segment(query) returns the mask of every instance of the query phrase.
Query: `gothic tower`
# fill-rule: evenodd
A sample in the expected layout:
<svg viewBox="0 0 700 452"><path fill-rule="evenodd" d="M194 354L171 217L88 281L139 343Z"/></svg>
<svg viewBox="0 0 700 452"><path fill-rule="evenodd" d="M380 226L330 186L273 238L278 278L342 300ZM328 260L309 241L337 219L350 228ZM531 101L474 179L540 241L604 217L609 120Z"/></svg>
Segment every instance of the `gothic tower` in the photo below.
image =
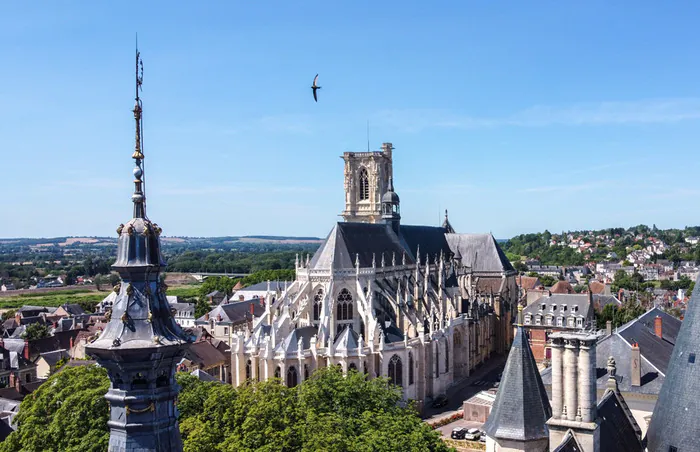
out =
<svg viewBox="0 0 700 452"><path fill-rule="evenodd" d="M341 215L346 222L382 223L381 200L387 189L389 180L393 177L392 156L393 147L391 143L382 143L382 151L354 152L345 152L342 157L345 162L345 208Z"/></svg>
<svg viewBox="0 0 700 452"><path fill-rule="evenodd" d="M160 279L160 271L166 265L161 255L159 237L162 229L146 217L145 181L141 133L141 104L139 94L142 78L138 71L140 62L137 50L136 102L133 110L136 123L135 151L132 156L135 161L134 175L133 218L117 228L118 238L117 260L112 267L120 274L121 281L114 289L118 295L108 316L109 322L98 338L86 347L86 352L95 358L100 365L107 369L111 385L106 397L110 405L110 433L109 452L151 451L155 452L182 451L183 447L179 431L175 402L179 389L174 377L176 365L184 355L189 339L175 322L165 295L166 285Z"/></svg>

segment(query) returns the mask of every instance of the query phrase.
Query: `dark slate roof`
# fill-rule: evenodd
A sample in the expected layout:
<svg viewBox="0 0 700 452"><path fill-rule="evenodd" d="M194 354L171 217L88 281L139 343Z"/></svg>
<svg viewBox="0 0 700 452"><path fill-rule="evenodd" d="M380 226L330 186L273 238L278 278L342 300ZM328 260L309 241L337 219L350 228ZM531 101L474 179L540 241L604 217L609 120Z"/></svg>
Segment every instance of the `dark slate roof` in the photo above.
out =
<svg viewBox="0 0 700 452"><path fill-rule="evenodd" d="M551 407L526 335L524 327L518 327L508 358L497 394L490 414L483 428L487 435L492 438L516 440L524 441L550 437L546 422L551 416Z"/></svg>
<svg viewBox="0 0 700 452"><path fill-rule="evenodd" d="M459 249L462 259L463 265L472 267L474 272L516 272L503 251L491 234L446 234L446 238L449 245L453 252Z"/></svg>
<svg viewBox="0 0 700 452"><path fill-rule="evenodd" d="M680 452L697 450L700 433L700 400L697 396L700 392L700 360L696 359L692 362L693 354L700 352L700 282L698 277L681 326L678 332L666 375L665 381L658 398L647 434L647 449L653 452L661 451L667 452L672 445ZM666 321L664 317L664 336L666 333Z"/></svg>
<svg viewBox="0 0 700 452"><path fill-rule="evenodd" d="M69 359L70 357L66 349L60 349L62 350L57 350L49 352L41 353L39 357L43 358L50 367L54 367L58 361L64 358Z"/></svg>
<svg viewBox="0 0 700 452"><path fill-rule="evenodd" d="M420 247L420 254L423 263L427 254L431 257L431 261L442 253L447 259L452 255L452 251L446 240L446 229L442 227L420 226L400 225L400 234L414 261L418 247Z"/></svg>
<svg viewBox="0 0 700 452"><path fill-rule="evenodd" d="M311 259L310 265L311 269L330 269L332 264L335 269L347 268L354 268L356 256L358 255L361 267L371 267L374 255L378 266L380 266L383 252L386 265L391 265L392 254L396 256L397 263L401 262L403 253L406 251L400 240L390 227L385 224L353 223L338 222L325 241ZM406 262L414 263L409 254Z"/></svg>
<svg viewBox="0 0 700 452"><path fill-rule="evenodd" d="M268 281L264 281L238 290L241 291L263 291L267 290L268 286ZM272 280L274 281L269 281L269 286L271 291L282 290L284 289L284 281Z"/></svg>
<svg viewBox="0 0 700 452"><path fill-rule="evenodd" d="M674 345L682 322L678 319L657 308L654 308L636 319L620 327L617 332L620 335L629 343L637 342L643 356L647 359L658 369L663 373L667 373L667 368L672 354ZM663 333L663 339L658 338L654 332L654 319L658 316L662 317Z"/></svg>
<svg viewBox="0 0 700 452"><path fill-rule="evenodd" d="M195 364L204 368L208 368L225 362L225 356L213 345L207 341L201 341L191 345L185 354L185 358Z"/></svg>
<svg viewBox="0 0 700 452"><path fill-rule="evenodd" d="M83 309L79 304L67 304L69 303L61 305L61 306L66 312L72 316L84 315L86 313Z"/></svg>
<svg viewBox="0 0 700 452"><path fill-rule="evenodd" d="M583 452L583 450L579 444L577 440L570 430L565 436L562 442L553 452Z"/></svg>
<svg viewBox="0 0 700 452"><path fill-rule="evenodd" d="M600 450L605 451L628 452L642 452L643 448L640 440L637 436L634 427L617 397L613 391L608 391L603 397L598 406L598 415L602 420L600 424Z"/></svg>
<svg viewBox="0 0 700 452"><path fill-rule="evenodd" d="M303 349L310 349L310 341L312 337L318 333L318 328L313 326L307 326L305 327L297 328L291 332L291 334L287 335L280 345L278 347L288 353L298 352L298 342L301 337Z"/></svg>
<svg viewBox="0 0 700 452"><path fill-rule="evenodd" d="M208 313L210 319L215 319L220 323L229 323L234 325L246 322L252 320L250 308L253 304L254 316L259 317L263 315L265 311L264 305L260 299L249 300L218 305ZM205 315L196 320L195 324L205 324L209 321ZM221 320L218 320L218 315L221 315Z"/></svg>

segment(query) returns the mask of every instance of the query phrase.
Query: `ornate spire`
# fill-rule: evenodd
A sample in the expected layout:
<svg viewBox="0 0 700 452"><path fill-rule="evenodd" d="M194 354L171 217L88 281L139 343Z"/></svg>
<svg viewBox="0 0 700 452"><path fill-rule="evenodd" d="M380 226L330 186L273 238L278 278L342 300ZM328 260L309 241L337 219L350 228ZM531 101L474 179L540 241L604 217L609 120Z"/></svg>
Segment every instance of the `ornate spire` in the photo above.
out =
<svg viewBox="0 0 700 452"><path fill-rule="evenodd" d="M446 231L444 232L449 233L455 233L454 229L450 223L448 217L448 211L446 208L445 213L444 222L443 222L442 226Z"/></svg>
<svg viewBox="0 0 700 452"><path fill-rule="evenodd" d="M160 271L165 265L160 250L160 227L147 219L145 209L144 178L141 126L141 106L139 91L142 81L142 66L138 49L136 55L136 103L133 111L136 122L136 148L132 156L136 161L133 199L135 216L125 224L118 227L117 257L113 267L120 274L121 282L115 289L117 296L112 306L109 321L100 335L86 347L86 353L96 359L99 364L107 369L112 383L106 397L110 403L110 435L109 450L148 450L156 452L181 451L182 445L177 420L177 411L174 404L179 389L175 380L175 369L185 353L190 337L178 326L173 317L166 296L167 285L160 279Z"/></svg>
<svg viewBox="0 0 700 452"><path fill-rule="evenodd" d="M131 157L135 160L136 166L133 171L134 177L135 190L132 199L134 203L134 218L146 218L145 205L145 183L143 146L141 129L142 125L142 105L139 94L142 87L143 77L143 65L137 45L136 51L135 66L135 103L133 111L135 122L135 150Z"/></svg>

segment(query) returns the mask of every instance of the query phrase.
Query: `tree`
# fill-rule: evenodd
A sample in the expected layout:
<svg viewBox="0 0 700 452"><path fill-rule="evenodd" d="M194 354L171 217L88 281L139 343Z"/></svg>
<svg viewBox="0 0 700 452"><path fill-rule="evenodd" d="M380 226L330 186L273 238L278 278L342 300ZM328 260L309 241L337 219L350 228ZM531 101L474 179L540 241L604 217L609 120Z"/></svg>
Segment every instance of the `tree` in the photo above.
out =
<svg viewBox="0 0 700 452"><path fill-rule="evenodd" d="M176 379L182 388L178 399L179 421L185 451L310 451L430 451L441 452L449 450L437 433L420 420L412 405L402 406L400 390L381 378L367 380L365 375L352 371L346 378L336 366L319 370L295 388L288 388L275 379L262 382L250 382L237 388L214 382L203 382L189 374L177 374ZM105 369L96 366L68 368L55 374L32 395L23 401L17 416L18 429L0 444L0 452L103 451L107 449L109 407L104 396L110 386Z"/></svg>
<svg viewBox="0 0 700 452"><path fill-rule="evenodd" d="M203 316L212 309L208 302L204 297L199 297L195 302L195 318L197 319ZM192 302L187 300L183 300L183 302Z"/></svg>
<svg viewBox="0 0 700 452"><path fill-rule="evenodd" d="M34 323L27 325L25 331L21 335L22 338L29 341L45 338L50 336L50 332L49 328L45 325L40 323Z"/></svg>
<svg viewBox="0 0 700 452"><path fill-rule="evenodd" d="M30 396L23 400L15 420L19 428L0 444L0 452L57 452L61 451L76 452L80 451L95 452L107 450L109 431L107 424L109 410L107 401L104 396L109 387L106 369L95 366L68 368L61 372L53 375Z"/></svg>
<svg viewBox="0 0 700 452"><path fill-rule="evenodd" d="M11 309L2 313L1 317L2 323L10 318L15 316L17 310Z"/></svg>

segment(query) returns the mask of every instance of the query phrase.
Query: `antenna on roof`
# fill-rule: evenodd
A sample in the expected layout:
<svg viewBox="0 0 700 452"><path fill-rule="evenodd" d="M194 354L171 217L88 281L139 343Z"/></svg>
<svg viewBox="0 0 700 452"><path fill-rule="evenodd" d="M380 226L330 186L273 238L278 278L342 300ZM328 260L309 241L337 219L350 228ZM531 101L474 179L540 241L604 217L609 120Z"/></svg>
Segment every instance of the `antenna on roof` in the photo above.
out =
<svg viewBox="0 0 700 452"><path fill-rule="evenodd" d="M369 120L367 120L367 150L369 153L370 149L370 145L369 132Z"/></svg>

